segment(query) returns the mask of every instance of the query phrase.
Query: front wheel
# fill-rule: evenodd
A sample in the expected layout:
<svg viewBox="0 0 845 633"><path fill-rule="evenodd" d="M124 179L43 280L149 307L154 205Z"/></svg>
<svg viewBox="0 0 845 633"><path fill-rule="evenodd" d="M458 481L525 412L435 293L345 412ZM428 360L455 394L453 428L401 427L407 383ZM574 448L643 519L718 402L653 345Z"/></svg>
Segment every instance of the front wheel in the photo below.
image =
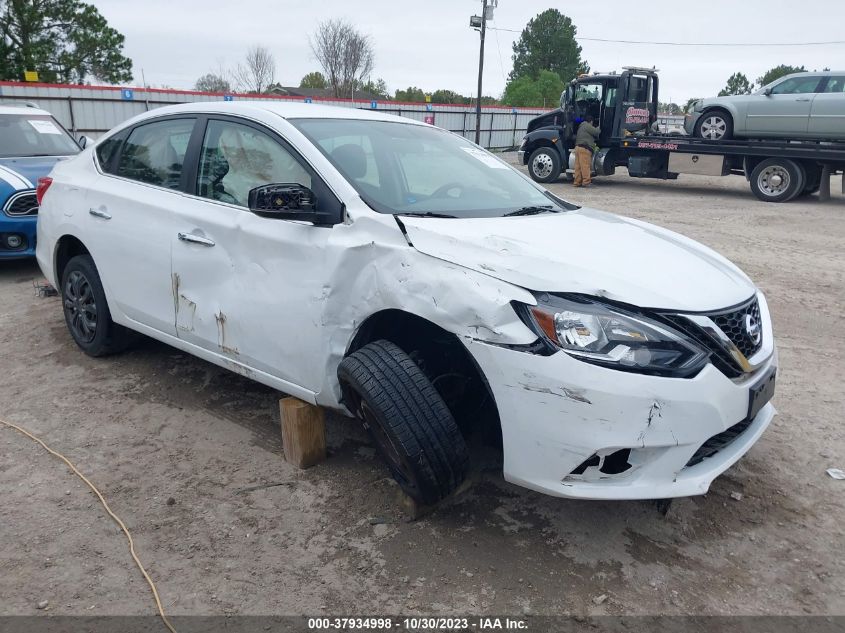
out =
<svg viewBox="0 0 845 633"><path fill-rule="evenodd" d="M759 163L752 171L750 182L752 191L758 199L767 202L786 202L794 198L804 190L805 184L805 171L797 162L787 159L768 159Z"/></svg>
<svg viewBox="0 0 845 633"><path fill-rule="evenodd" d="M135 340L135 333L112 321L105 294L97 269L92 258L88 255L80 255L71 258L62 272L61 283L61 296L66 324L71 335L76 343L86 354L95 357L121 352Z"/></svg>
<svg viewBox="0 0 845 633"><path fill-rule="evenodd" d="M733 135L733 121L731 116L726 110L712 110L702 114L695 126L695 136L708 140L714 140L718 141L731 139Z"/></svg>
<svg viewBox="0 0 845 633"><path fill-rule="evenodd" d="M338 376L347 408L361 420L399 485L410 497L424 504L433 504L443 499L458 487L467 474L468 450L464 439L447 405L431 382L409 356L395 344L385 340L379 340L367 345L343 359L338 368Z"/></svg>
<svg viewBox="0 0 845 633"><path fill-rule="evenodd" d="M528 168L529 174L534 181L542 183L547 183L555 181L559 176L561 172L561 160L557 150L547 147L542 147L533 151L530 156L528 162Z"/></svg>

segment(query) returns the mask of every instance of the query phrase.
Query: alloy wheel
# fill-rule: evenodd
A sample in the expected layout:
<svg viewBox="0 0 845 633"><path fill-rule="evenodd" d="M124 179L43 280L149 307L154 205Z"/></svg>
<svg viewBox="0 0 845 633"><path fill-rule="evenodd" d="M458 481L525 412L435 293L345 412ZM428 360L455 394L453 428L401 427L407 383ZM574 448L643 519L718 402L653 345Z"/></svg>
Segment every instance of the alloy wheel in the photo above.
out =
<svg viewBox="0 0 845 633"><path fill-rule="evenodd" d="M718 115L708 115L702 122L700 126L701 137L712 140L719 140L723 138L727 131L727 123L723 117Z"/></svg>
<svg viewBox="0 0 845 633"><path fill-rule="evenodd" d="M64 290L64 310L69 324L76 338L85 343L90 343L96 335L97 323L97 308L93 291L90 283L82 272L74 270L68 276Z"/></svg>

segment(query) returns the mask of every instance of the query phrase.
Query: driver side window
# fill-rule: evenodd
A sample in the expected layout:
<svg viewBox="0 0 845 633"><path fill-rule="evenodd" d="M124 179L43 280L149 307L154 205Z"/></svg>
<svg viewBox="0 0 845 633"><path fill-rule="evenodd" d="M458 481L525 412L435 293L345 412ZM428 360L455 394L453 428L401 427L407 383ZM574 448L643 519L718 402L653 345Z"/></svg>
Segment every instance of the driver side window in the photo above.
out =
<svg viewBox="0 0 845 633"><path fill-rule="evenodd" d="M819 81L819 77L795 77L786 80L772 88L772 94L808 94L816 92Z"/></svg>
<svg viewBox="0 0 845 633"><path fill-rule="evenodd" d="M250 190L259 186L276 183L298 184L311 188L312 184L310 175L290 152L272 137L250 126L232 122L211 120L208 124L201 150L198 174L197 193L203 197L244 207L248 207L248 195Z"/></svg>

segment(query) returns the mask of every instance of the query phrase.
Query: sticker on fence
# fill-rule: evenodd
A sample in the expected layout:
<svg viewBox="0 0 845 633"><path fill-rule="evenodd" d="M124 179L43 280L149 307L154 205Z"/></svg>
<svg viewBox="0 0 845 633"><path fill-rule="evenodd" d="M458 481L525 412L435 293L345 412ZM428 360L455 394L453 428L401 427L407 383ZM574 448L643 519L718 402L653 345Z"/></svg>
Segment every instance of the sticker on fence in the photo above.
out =
<svg viewBox="0 0 845 633"><path fill-rule="evenodd" d="M49 120L39 119L34 120L28 120L28 122L35 130L41 134L55 134L59 135L63 133L59 130L53 122Z"/></svg>
<svg viewBox="0 0 845 633"><path fill-rule="evenodd" d="M472 147L462 147L461 149L489 167L496 169L509 169L509 167L493 156L481 149Z"/></svg>

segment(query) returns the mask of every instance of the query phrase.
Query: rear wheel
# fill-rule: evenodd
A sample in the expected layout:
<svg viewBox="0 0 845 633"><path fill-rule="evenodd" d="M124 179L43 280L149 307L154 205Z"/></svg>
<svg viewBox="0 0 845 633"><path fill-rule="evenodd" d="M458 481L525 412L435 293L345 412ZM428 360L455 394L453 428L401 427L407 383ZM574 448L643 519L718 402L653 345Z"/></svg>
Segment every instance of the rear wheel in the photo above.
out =
<svg viewBox="0 0 845 633"><path fill-rule="evenodd" d="M380 340L369 344L345 358L338 367L338 376L346 405L363 423L399 485L409 496L422 503L431 504L443 499L456 488L466 476L468 461L467 446L449 409L435 387L406 353L390 341Z"/></svg>
<svg viewBox="0 0 845 633"><path fill-rule="evenodd" d="M528 162L528 168L531 178L537 182L546 183L553 182L560 176L561 170L561 161L557 150L549 147L542 147L533 151L530 156Z"/></svg>
<svg viewBox="0 0 845 633"><path fill-rule="evenodd" d="M727 140L732 138L733 134L733 121L731 116L727 111L718 109L705 112L699 119L695 126L695 136L708 140Z"/></svg>
<svg viewBox="0 0 845 633"><path fill-rule="evenodd" d="M113 322L110 313L100 278L92 258L88 255L79 255L70 259L62 272L61 295L66 324L71 335L78 346L87 354L95 357L116 353L124 350L137 338L133 332Z"/></svg>
<svg viewBox="0 0 845 633"><path fill-rule="evenodd" d="M750 182L752 191L758 199L768 202L786 202L794 198L804 190L805 184L805 173L802 167L794 161L787 159L767 159L758 164L752 172Z"/></svg>
<svg viewBox="0 0 845 633"><path fill-rule="evenodd" d="M805 168L806 177L805 181L805 185L802 192L798 195L803 196L807 196L815 194L819 191L821 184L822 169L816 165L811 165Z"/></svg>

